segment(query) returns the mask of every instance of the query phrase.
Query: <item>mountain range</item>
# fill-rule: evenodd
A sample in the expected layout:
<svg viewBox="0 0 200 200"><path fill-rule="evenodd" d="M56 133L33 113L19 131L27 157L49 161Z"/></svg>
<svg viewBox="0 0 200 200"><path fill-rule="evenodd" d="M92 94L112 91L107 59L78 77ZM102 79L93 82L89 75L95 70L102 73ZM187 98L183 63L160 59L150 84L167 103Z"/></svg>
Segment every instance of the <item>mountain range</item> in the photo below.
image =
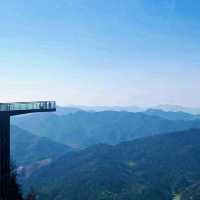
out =
<svg viewBox="0 0 200 200"><path fill-rule="evenodd" d="M172 120L195 120L200 119L200 115L192 114L180 111L178 112L168 111L164 111L160 109L149 109L145 111L144 114L152 116L157 116L165 119Z"/></svg>
<svg viewBox="0 0 200 200"><path fill-rule="evenodd" d="M67 108L68 110L72 109L72 111L78 110L87 111L97 112L106 111L118 111L137 112L143 112L149 109L162 110L168 112L183 112L193 114L200 114L200 108L198 107L189 107L177 105L168 105L162 104L164 105L150 106L151 107L145 106L86 106L80 105L76 106L60 107L59 105L58 113L60 113L61 109L63 109L69 113L70 112L65 109Z"/></svg>
<svg viewBox="0 0 200 200"><path fill-rule="evenodd" d="M20 172L25 191L34 188L37 193L40 200L65 200L66 196L70 200L80 200L84 199L91 200L147 200L145 199L158 200L162 199L170 200L175 199L186 200L190 199L199 200L200 182L199 166L200 162L200 120L199 115L196 115L183 112L177 112L165 111L157 109L151 109L141 112L109 111L93 112L95 111L84 111L77 109L60 108L59 114L45 114L43 113L23 116L12 119L11 136L11 144L12 156L17 166L22 166L17 170Z"/></svg>
<svg viewBox="0 0 200 200"><path fill-rule="evenodd" d="M200 121L199 116L184 113L166 112L156 110L152 111L140 112L136 113L120 111L87 112L81 111L65 115L48 114L48 115L40 114L42 115L31 115L14 119L13 123L19 127L39 136L46 137L54 141L76 148L84 148L98 143L111 144L117 144L121 142L135 139L152 135L160 134L168 132L177 131L193 128L200 128Z"/></svg>
<svg viewBox="0 0 200 200"><path fill-rule="evenodd" d="M149 199L154 200L169 200L176 199L187 200L189 199L198 200L199 194L199 188L200 173L199 169L200 163L200 129L191 129L186 131L168 133L161 135L157 135L122 143L114 146L112 145L100 144L92 146L79 152L72 152L65 155L37 171L33 175L27 179L24 183L26 189L32 187L38 192L39 200L81 200L85 199L90 200L145 200Z"/></svg>

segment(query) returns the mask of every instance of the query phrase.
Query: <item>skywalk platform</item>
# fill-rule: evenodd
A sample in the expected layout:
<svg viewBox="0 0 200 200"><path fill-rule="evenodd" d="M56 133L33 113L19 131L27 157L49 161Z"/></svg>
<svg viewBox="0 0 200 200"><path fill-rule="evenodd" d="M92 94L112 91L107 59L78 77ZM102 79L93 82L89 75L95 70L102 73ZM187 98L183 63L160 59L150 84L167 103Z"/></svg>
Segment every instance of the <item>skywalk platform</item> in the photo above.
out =
<svg viewBox="0 0 200 200"><path fill-rule="evenodd" d="M11 116L25 114L39 112L52 112L56 111L56 102L54 101L37 101L33 102L24 102L4 103L0 103L0 200L10 200L9 196L10 192L9 193L10 181L10 120Z"/></svg>
<svg viewBox="0 0 200 200"><path fill-rule="evenodd" d="M11 116L16 115L31 113L38 112L52 112L56 111L56 102L54 101L36 101L32 102L23 102L5 103L0 103L0 114L6 113Z"/></svg>

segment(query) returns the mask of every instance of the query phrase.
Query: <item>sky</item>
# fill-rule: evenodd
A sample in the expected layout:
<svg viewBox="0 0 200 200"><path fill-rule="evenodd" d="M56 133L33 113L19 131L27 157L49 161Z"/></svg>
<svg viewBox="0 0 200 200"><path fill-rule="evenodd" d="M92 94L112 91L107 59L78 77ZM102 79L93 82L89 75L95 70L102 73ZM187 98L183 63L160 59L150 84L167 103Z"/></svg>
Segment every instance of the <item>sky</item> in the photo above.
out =
<svg viewBox="0 0 200 200"><path fill-rule="evenodd" d="M200 0L194 0L78 0L9 0L0 2L0 77L1 102L16 101L45 100L56 100L59 105L104 105L109 106L114 105L123 106L134 105L139 106L143 105L147 106L163 104L181 105L195 107L200 107L200 19Z"/></svg>

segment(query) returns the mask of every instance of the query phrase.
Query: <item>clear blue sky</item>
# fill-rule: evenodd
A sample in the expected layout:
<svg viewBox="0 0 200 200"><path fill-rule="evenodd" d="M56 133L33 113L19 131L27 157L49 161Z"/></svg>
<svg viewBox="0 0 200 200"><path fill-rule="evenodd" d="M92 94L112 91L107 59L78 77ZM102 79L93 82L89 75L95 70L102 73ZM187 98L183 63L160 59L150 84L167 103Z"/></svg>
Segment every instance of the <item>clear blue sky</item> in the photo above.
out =
<svg viewBox="0 0 200 200"><path fill-rule="evenodd" d="M140 105L175 104L191 106L200 106L200 0L194 0L78 0L9 0L0 2L0 68L1 75L0 84L1 94L0 101L15 101L49 99L56 99L59 104L66 105L72 104L77 105Z"/></svg>

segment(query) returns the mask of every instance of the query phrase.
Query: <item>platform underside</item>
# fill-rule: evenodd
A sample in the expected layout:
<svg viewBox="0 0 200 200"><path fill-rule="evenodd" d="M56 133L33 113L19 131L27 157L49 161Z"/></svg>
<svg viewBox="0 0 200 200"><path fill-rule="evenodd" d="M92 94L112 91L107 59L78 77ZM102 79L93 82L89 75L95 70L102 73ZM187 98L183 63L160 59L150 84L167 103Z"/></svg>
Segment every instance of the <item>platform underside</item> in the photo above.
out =
<svg viewBox="0 0 200 200"><path fill-rule="evenodd" d="M55 109L34 109L32 110L21 110L9 111L9 115L12 116L26 114L30 113L43 112L54 112L57 110Z"/></svg>

